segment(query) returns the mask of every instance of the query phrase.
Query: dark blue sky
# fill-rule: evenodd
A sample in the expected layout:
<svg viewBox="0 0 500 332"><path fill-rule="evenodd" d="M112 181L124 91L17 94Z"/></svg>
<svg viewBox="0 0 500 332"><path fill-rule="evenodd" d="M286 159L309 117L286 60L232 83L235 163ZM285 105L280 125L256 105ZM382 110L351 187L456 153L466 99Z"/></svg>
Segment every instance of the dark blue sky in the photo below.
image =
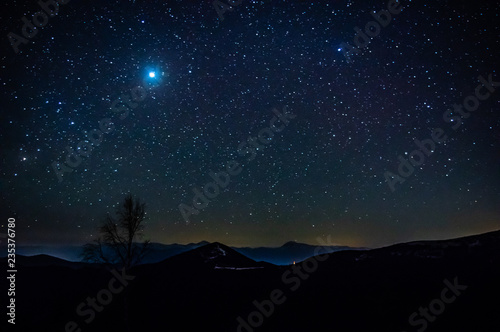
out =
<svg viewBox="0 0 500 332"><path fill-rule="evenodd" d="M2 223L16 216L18 241L24 244L84 243L96 237L95 229L106 212L112 212L129 192L146 202L148 215L146 235L157 243L219 241L229 245L280 245L289 240L316 243L316 237L330 235L336 243L357 246L376 246L416 239L446 238L500 229L499 86L467 116L453 108L475 93L479 76L498 82L498 17L500 4L489 1L400 1L401 11L382 27L366 47L346 58L345 44L355 47L356 26L365 31L365 25L374 19L370 13L388 8L388 1L244 1L220 19L210 1L72 1L60 6L58 14L15 52L7 36L10 31L22 37L23 15L30 19L40 9L35 0L4 3L1 17L3 33L0 74L2 105L0 126ZM402 183L395 183L393 192L383 175L388 171L398 176L399 156L408 160L418 141L429 139L434 128L441 128L448 139L434 148ZM209 173L227 172L231 162L233 173L226 185L223 174L219 185L207 189L213 198L201 205L193 206L195 191L214 181ZM193 212L187 224L178 206ZM85 133L94 132L93 145L85 143ZM66 147L81 155L68 161ZM289 118L278 118L286 110ZM490 90L481 87L482 97ZM459 118L463 124L453 130Z"/></svg>

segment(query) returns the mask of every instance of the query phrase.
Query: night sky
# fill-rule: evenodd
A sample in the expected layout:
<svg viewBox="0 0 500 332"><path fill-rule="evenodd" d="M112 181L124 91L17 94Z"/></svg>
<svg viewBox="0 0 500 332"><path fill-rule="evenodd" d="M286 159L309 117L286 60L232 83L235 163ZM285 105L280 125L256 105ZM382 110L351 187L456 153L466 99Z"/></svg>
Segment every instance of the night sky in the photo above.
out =
<svg viewBox="0 0 500 332"><path fill-rule="evenodd" d="M0 15L2 24L0 148L1 222L5 230L8 217L15 217L17 244L81 244L96 238L96 229L106 212L113 212L128 192L147 203L146 236L156 243L216 241L235 246L278 246L289 240L317 244L316 237L330 235L334 244L374 247L412 240L450 238L500 229L500 84L483 86L478 77L499 83L499 3L495 1L399 1L400 11L378 32L365 47L358 37L359 51L348 53L355 46L356 26L364 32L366 24L376 19L369 13L387 9L391 1L245 1L219 16L211 1L93 1L72 0L59 6L59 12L30 38L22 37L23 15L29 19L41 9L35 0L4 2ZM419 149L414 140L428 141L437 127L448 139L415 156L425 158L401 183L387 177L388 172L398 176L399 161ZM226 172L230 164L234 175L205 208L193 206L194 189L201 191L212 180L210 173ZM483 100L474 106L474 97L468 99L474 112L457 111L477 87ZM8 34L12 32L27 42L12 46ZM185 220L178 206L199 212ZM68 169L67 149L80 153L79 161L70 158ZM86 133L94 132L93 143L85 143Z"/></svg>

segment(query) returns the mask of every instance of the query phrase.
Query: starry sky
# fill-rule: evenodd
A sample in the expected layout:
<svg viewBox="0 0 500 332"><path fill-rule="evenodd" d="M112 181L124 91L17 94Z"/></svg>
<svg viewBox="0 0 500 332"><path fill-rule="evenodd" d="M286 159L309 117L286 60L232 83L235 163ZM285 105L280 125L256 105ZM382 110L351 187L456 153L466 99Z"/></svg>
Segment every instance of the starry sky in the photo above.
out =
<svg viewBox="0 0 500 332"><path fill-rule="evenodd" d="M355 47L356 26L362 30L374 19L370 13L387 10L389 1L244 1L219 16L211 1L177 0L70 1L59 6L59 12L24 43L17 42L17 54L8 36L12 32L22 38L23 16L30 18L41 9L35 0L5 2L1 5L2 39L0 77L1 92L0 141L1 226L5 229L8 217L16 217L17 244L81 244L96 238L96 229L106 212L113 212L129 192L147 203L146 237L161 243L215 241L236 246L278 246L289 240L317 244L316 237L330 235L335 244L373 247L412 240L449 238L500 229L500 87L467 116L448 113L448 123L442 115L474 93L480 75L500 82L498 62L500 3L493 1L399 1L400 11L358 52L347 54L348 47ZM393 192L386 180L386 171L397 175L400 162L418 148L414 140L429 139L434 128L442 128L448 140L436 145ZM240 170L204 208L193 206L194 191L213 181L209 173L226 172L229 163ZM197 212L186 221L178 207L182 204ZM72 172L68 171L67 148L81 156L70 160ZM270 132L271 122L282 130ZM480 91L484 96L489 90L483 86ZM275 114L289 114L280 120ZM93 131L93 143L86 136Z"/></svg>

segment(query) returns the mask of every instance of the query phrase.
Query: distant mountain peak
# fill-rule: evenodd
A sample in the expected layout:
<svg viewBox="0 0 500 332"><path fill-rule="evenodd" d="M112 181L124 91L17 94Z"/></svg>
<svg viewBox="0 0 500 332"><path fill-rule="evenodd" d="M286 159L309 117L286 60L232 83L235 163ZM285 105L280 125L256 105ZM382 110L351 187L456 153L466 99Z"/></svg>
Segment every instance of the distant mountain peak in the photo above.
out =
<svg viewBox="0 0 500 332"><path fill-rule="evenodd" d="M206 245L211 243L209 242L204 240L196 243L194 243L194 242L186 244L185 246L201 246Z"/></svg>
<svg viewBox="0 0 500 332"><path fill-rule="evenodd" d="M310 245L294 241L289 241L285 243L282 247L289 247L287 248L293 247L297 247L302 246L300 247L306 246L310 246Z"/></svg>

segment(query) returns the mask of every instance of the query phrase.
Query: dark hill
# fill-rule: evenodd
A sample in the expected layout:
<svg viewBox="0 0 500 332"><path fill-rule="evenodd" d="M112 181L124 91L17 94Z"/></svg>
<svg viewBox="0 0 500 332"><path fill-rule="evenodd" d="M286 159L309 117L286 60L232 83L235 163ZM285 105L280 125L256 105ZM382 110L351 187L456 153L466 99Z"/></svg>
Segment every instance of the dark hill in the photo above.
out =
<svg viewBox="0 0 500 332"><path fill-rule="evenodd" d="M213 269L214 268L232 268L236 269L256 267L262 266L262 265L247 257L239 253L233 249L223 244L216 242L199 247L187 252L182 253L173 257L169 258L162 262L171 265L175 264L196 266L200 267Z"/></svg>

